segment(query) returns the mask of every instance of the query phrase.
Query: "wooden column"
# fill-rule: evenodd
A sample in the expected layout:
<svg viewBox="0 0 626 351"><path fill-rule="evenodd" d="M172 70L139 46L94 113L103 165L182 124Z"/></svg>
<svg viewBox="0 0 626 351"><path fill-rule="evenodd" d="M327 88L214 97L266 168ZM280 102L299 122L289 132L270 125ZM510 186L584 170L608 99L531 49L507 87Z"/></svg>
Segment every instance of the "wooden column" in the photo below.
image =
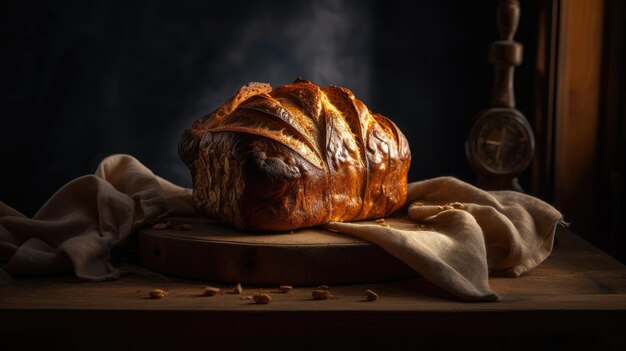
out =
<svg viewBox="0 0 626 351"><path fill-rule="evenodd" d="M626 74L624 49L626 45L626 5L624 0L541 0L539 19L536 73L535 109L532 117L537 143L537 150L533 165L533 194L553 203L565 216L565 220L572 223L574 231L587 237L593 242L622 261L626 261L626 237L623 233L623 217L626 210L626 87Z"/></svg>
<svg viewBox="0 0 626 351"><path fill-rule="evenodd" d="M575 230L583 234L588 234L593 227L594 216L597 206L596 185L594 179L598 158L598 129L600 117L600 98L602 75L604 1L594 0L568 0L560 2L558 29L558 39L556 69L556 86L554 120L554 204L566 215L565 220L573 222Z"/></svg>

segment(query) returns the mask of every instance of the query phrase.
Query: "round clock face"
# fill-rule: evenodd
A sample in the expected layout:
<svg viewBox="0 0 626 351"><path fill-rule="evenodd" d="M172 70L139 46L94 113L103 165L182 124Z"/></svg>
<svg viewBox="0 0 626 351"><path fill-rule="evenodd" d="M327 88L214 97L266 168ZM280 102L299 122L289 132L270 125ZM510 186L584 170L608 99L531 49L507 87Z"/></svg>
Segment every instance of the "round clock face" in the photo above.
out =
<svg viewBox="0 0 626 351"><path fill-rule="evenodd" d="M531 161L534 150L534 139L529 125L523 117L510 111L496 111L482 115L472 129L468 143L470 158L475 166L483 172L496 175L514 175L522 172Z"/></svg>

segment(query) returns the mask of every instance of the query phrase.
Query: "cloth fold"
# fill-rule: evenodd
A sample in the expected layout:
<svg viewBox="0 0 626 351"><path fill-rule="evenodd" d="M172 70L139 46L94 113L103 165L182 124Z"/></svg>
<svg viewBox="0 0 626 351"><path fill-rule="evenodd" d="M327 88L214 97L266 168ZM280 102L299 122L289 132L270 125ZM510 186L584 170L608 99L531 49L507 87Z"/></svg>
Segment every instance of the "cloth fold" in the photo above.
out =
<svg viewBox="0 0 626 351"><path fill-rule="evenodd" d="M424 225L409 225L391 220L384 223L329 223L326 228L373 242L414 269L426 279L465 300L475 300L490 301L498 299L497 295L489 288L488 274L517 277L537 266L551 253L556 227L562 219L562 215L550 205L534 197L513 191L485 191L452 177L440 177L409 184L407 202L408 206L408 218Z"/></svg>
<svg viewBox="0 0 626 351"><path fill-rule="evenodd" d="M499 297L489 288L488 274L519 276L540 264L551 252L556 226L562 219L561 214L550 205L534 197L510 191L487 192L451 177L441 177L409 184L407 204L408 220L389 219L384 224L370 221L347 223L329 223L325 228L373 242L406 263L427 279L464 300L494 301ZM157 176L132 156L119 154L107 157L101 162L94 175L83 176L68 183L55 193L33 217L28 218L0 201L0 262L3 270L11 275L43 274L73 271L77 277L89 280L116 279L120 271L110 263L110 249L122 244L141 226L155 221L164 216L194 216L190 189L180 187ZM443 206L453 202L459 202L454 206Z"/></svg>
<svg viewBox="0 0 626 351"><path fill-rule="evenodd" d="M183 215L192 213L191 190L176 186L156 176L132 156L119 154L107 157L101 162L94 175L83 176L68 183L55 193L31 219L0 202L0 260L3 270L14 275L48 274L74 270L77 277L89 280L101 280L119 278L119 270L109 263L110 250L126 240L138 227L166 213Z"/></svg>

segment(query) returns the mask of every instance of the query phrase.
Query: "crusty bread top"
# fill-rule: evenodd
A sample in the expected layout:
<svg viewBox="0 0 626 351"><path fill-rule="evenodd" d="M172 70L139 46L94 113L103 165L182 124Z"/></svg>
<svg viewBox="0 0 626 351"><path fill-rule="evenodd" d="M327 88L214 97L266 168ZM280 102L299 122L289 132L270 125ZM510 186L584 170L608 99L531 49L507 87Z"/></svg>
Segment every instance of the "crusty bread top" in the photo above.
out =
<svg viewBox="0 0 626 351"><path fill-rule="evenodd" d="M322 89L313 83L299 78L292 83L273 89L269 84L254 82L247 84L215 111L194 123L190 131L193 136L200 138L207 132L231 131L253 134L271 139L284 145L301 156L315 167L322 169L326 168L328 131L337 130L351 134L352 138L345 138L348 148L358 150L364 167L367 163L366 156L366 131L370 130L372 124L376 124L387 133L394 136L395 145L388 145L395 148L392 152L402 159L411 157L407 142L393 122L380 114L372 114L362 102L356 98L350 90L341 87L331 86Z"/></svg>

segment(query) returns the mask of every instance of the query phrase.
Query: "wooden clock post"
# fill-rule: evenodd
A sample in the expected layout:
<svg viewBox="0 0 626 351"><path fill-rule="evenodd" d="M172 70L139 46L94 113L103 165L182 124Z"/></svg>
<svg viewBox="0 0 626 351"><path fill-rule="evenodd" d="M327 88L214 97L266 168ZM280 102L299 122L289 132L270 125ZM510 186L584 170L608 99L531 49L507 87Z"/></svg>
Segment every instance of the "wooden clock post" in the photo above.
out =
<svg viewBox="0 0 626 351"><path fill-rule="evenodd" d="M504 0L499 3L497 14L497 21L500 39L491 44L489 52L489 61L494 67L494 82L491 97L491 107L478 115L468 136L466 144L466 151L469 162L476 172L478 186L488 190L522 190L517 181L517 176L527 168L532 158L534 151L534 138L532 130L527 120L522 113L515 108L515 96L513 86L515 67L520 65L522 61L523 46L513 40L519 21L520 10L519 1L515 0Z"/></svg>

